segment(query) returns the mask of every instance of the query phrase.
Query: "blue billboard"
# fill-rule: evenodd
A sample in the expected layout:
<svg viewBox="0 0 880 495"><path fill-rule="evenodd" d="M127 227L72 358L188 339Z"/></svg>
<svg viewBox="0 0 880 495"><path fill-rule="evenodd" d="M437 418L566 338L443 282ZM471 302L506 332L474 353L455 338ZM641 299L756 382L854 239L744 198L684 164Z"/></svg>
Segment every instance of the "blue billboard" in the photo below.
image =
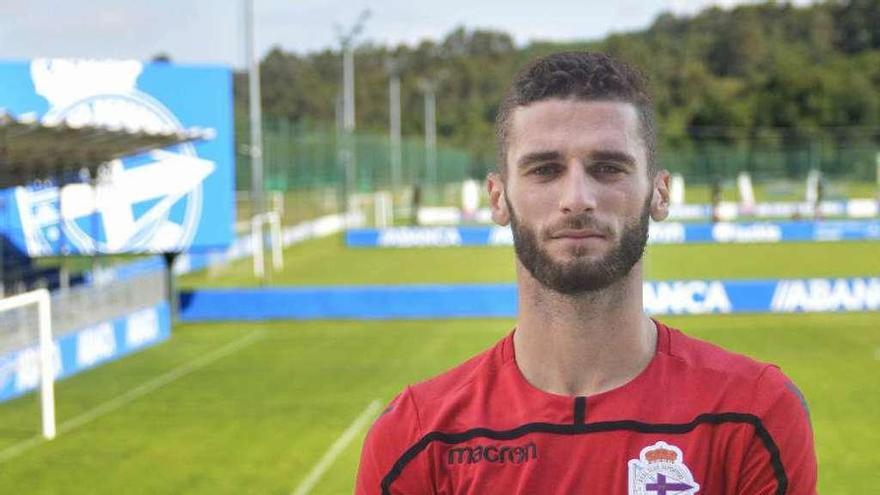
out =
<svg viewBox="0 0 880 495"><path fill-rule="evenodd" d="M190 66L132 61L57 59L39 59L17 62L0 62L0 107L20 119L34 119L46 125L97 126L143 134L162 134L196 129L209 139L149 151L106 163L95 177L76 178L76 171L68 171L61 188L54 180L0 190L0 233L15 250L28 257L65 254L172 252L225 248L232 241L234 217L234 148L231 69L219 66Z"/></svg>
<svg viewBox="0 0 880 495"><path fill-rule="evenodd" d="M120 317L58 336L53 339L53 365L56 379L62 379L105 363L142 350L167 340L171 334L170 310L167 303L163 302L154 306L141 309ZM39 387L40 379L40 346L34 345L0 356L0 402L15 398Z"/></svg>
<svg viewBox="0 0 880 495"><path fill-rule="evenodd" d="M515 318L517 314L517 289L515 283L498 284L319 287L284 287L241 289L203 289L181 294L180 317L184 321L366 319ZM782 313L880 311L880 277L765 280L701 280L647 281L643 283L644 311L654 315L683 315L729 313Z"/></svg>
<svg viewBox="0 0 880 495"><path fill-rule="evenodd" d="M837 220L833 221L771 221L744 223L732 223L726 222L693 224L677 222L661 222L651 223L648 244L713 243L759 243L837 241L880 240L880 220ZM348 229L345 238L347 246L360 248L379 247L440 247L513 245L513 237L509 227L487 226L451 226L447 227L396 227L381 229Z"/></svg>

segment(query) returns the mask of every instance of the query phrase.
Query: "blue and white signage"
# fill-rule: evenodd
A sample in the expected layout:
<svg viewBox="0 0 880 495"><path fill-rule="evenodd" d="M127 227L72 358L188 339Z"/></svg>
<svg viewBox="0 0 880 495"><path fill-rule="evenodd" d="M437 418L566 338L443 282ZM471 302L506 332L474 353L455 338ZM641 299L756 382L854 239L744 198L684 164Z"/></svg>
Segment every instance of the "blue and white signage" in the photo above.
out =
<svg viewBox="0 0 880 495"><path fill-rule="evenodd" d="M515 284L469 284L465 285L439 285L275 288L240 289L207 289L181 294L181 319L187 321L365 319L424 319L492 317L515 318L517 313L517 290ZM643 284L644 309L648 314L665 315L683 315L733 313L774 313L880 311L880 277L830 279L826 278L770 280L712 280L650 281Z"/></svg>
<svg viewBox="0 0 880 495"><path fill-rule="evenodd" d="M93 184L75 183L59 188L52 184L0 190L0 232L28 256L68 254L163 252L223 248L232 241L234 216L234 164L231 69L224 67L185 67L162 63L146 64L135 61L40 59L31 61L0 63L0 107L18 116L32 115L47 125L64 121L70 125L95 125L132 131L165 132L199 128L212 130L213 139L193 144L183 144L108 163Z"/></svg>
<svg viewBox="0 0 880 495"><path fill-rule="evenodd" d="M716 223L692 224L676 222L659 222L650 224L649 244L714 243L769 243L802 241L880 240L880 220L841 220L837 221L802 221L735 223L722 222ZM440 247L513 245L512 231L506 227L462 226L458 227L398 227L383 229L351 229L346 232L346 244L351 247Z"/></svg>
<svg viewBox="0 0 880 495"><path fill-rule="evenodd" d="M53 364L56 379L62 379L101 364L147 348L168 339L171 333L170 312L168 304L163 302L155 306L142 309L115 319L73 332L62 335L54 339ZM0 402L14 398L37 388L40 382L40 352L38 346L32 346L0 357Z"/></svg>

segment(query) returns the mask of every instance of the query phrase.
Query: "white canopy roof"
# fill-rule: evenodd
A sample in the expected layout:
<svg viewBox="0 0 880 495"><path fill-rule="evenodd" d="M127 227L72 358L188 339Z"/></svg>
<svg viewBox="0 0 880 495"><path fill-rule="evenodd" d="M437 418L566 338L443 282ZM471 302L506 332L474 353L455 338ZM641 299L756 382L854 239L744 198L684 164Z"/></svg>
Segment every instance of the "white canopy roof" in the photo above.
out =
<svg viewBox="0 0 880 495"><path fill-rule="evenodd" d="M194 141L214 139L216 132L212 129L194 127L180 131L157 132L147 130L95 125L81 125L66 121L55 123L40 122L34 114L16 117L0 108L0 188L24 184L39 179L55 178L62 172L72 172L85 168L89 170L91 176L95 177L97 167L112 160L145 152L151 150Z"/></svg>

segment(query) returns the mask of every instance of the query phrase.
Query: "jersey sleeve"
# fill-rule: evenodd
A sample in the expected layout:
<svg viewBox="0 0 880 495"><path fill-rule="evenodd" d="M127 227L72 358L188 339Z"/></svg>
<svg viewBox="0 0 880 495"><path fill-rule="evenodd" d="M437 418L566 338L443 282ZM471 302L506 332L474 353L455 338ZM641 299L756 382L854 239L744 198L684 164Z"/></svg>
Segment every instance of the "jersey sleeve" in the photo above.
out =
<svg viewBox="0 0 880 495"><path fill-rule="evenodd" d="M404 494L411 495L429 494L433 492L428 464L421 458L414 459L410 462L400 462L407 450L419 441L422 434L417 410L411 389L408 388L393 400L374 423L368 433L362 449L355 490L356 495ZM382 491L384 483L388 491Z"/></svg>
<svg viewBox="0 0 880 495"><path fill-rule="evenodd" d="M817 468L810 417L805 399L796 386L776 366L768 366L763 372L757 383L753 399L754 410L759 420L754 437L746 451L738 486L740 495L816 495Z"/></svg>

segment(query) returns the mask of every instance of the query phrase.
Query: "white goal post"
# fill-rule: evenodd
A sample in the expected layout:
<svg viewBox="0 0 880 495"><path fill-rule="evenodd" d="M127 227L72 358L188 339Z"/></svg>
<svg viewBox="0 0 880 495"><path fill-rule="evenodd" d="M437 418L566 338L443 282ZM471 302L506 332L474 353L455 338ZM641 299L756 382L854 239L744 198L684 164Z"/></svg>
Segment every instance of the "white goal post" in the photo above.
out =
<svg viewBox="0 0 880 495"><path fill-rule="evenodd" d="M392 191L381 190L370 193L353 194L351 198L349 214L354 214L355 216L366 215L364 211L372 204L373 212L373 225L377 228L385 228L392 227L394 222L394 203Z"/></svg>
<svg viewBox="0 0 880 495"><path fill-rule="evenodd" d="M253 260L253 266L255 277L262 279L265 275L264 250L263 236L264 232L264 225L269 224L271 233L270 240L272 252L273 267L276 271L283 268L282 244L283 242L282 236L280 215L275 211L271 211L260 214L254 215L251 220Z"/></svg>
<svg viewBox="0 0 880 495"><path fill-rule="evenodd" d="M42 434L48 441L56 437L56 425L55 418L53 353L54 349L51 324L51 301L50 292L46 289L38 289L33 291L9 297L0 300L0 312L7 311L33 304L37 305L38 315L40 369L40 391L42 419Z"/></svg>

